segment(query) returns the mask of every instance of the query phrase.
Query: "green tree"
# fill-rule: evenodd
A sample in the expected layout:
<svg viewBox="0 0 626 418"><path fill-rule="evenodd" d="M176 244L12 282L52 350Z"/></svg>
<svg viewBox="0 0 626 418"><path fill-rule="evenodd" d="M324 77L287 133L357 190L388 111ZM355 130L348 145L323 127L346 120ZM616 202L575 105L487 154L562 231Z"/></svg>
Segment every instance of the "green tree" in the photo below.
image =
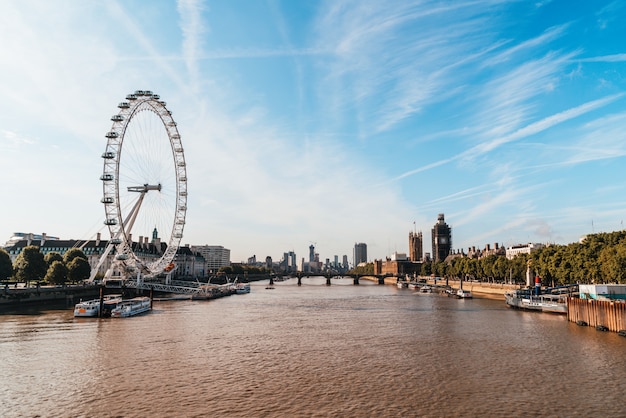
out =
<svg viewBox="0 0 626 418"><path fill-rule="evenodd" d="M222 272L228 275L233 273L233 268L230 266L222 266L224 267L220 267L218 271L221 272Z"/></svg>
<svg viewBox="0 0 626 418"><path fill-rule="evenodd" d="M467 263L465 272L466 278L466 279L470 279L474 280L478 278L479 268L478 260L474 258L470 258Z"/></svg>
<svg viewBox="0 0 626 418"><path fill-rule="evenodd" d="M4 249L0 249L0 280L5 280L13 275L13 266L11 261L10 256Z"/></svg>
<svg viewBox="0 0 626 418"><path fill-rule="evenodd" d="M89 278L91 272L91 268L86 258L78 257L73 258L66 266L67 268L67 278L72 282L77 282Z"/></svg>
<svg viewBox="0 0 626 418"><path fill-rule="evenodd" d="M48 268L44 279L47 283L54 284L62 284L66 282L67 273L67 269L62 261L57 260L52 262L52 263Z"/></svg>
<svg viewBox="0 0 626 418"><path fill-rule="evenodd" d="M492 267L493 275L495 279L501 282L507 280L509 275L509 272L511 264L509 260L502 256L495 256L496 258Z"/></svg>
<svg viewBox="0 0 626 418"><path fill-rule="evenodd" d="M49 268L55 260L56 261L64 262L63 256L61 256L61 254L57 252L49 252L44 256L44 260L46 263Z"/></svg>
<svg viewBox="0 0 626 418"><path fill-rule="evenodd" d="M626 243L621 243L616 245L605 247L600 253L599 260L600 262L602 275L604 279L603 282L609 282L626 283Z"/></svg>
<svg viewBox="0 0 626 418"><path fill-rule="evenodd" d="M25 282L28 286L29 281L34 280L39 280L45 276L47 269L43 254L42 255L37 246L26 246L15 259L15 272L14 276L17 280Z"/></svg>
<svg viewBox="0 0 626 418"><path fill-rule="evenodd" d="M351 271L355 274L364 275L372 275L374 272L374 264L372 263L368 263L364 266L358 266Z"/></svg>
<svg viewBox="0 0 626 418"><path fill-rule="evenodd" d="M71 249L67 251L64 255L63 260L66 266L69 266L69 263L77 257L82 258L87 261L88 259L82 250L78 248L71 248Z"/></svg>
<svg viewBox="0 0 626 418"><path fill-rule="evenodd" d="M510 272L509 270L510 278L511 283L526 283L526 278L527 270L531 262L530 258L528 254L520 254L512 259L510 262Z"/></svg>

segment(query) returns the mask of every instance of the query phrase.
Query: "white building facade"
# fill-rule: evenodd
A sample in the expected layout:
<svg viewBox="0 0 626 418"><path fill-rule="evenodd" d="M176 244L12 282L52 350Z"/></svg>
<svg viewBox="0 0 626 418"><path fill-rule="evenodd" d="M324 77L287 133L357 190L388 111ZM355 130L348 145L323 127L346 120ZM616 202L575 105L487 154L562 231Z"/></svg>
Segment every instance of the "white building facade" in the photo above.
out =
<svg viewBox="0 0 626 418"><path fill-rule="evenodd" d="M506 250L506 258L510 260L520 254L529 254L532 252L545 247L545 245L538 243L529 243L525 244L520 244L509 247Z"/></svg>
<svg viewBox="0 0 626 418"><path fill-rule="evenodd" d="M205 261L205 270L206 274L210 274L215 273L222 267L230 266L230 250L225 248L222 246L215 246L207 245L199 246L193 245L189 248L195 253L201 254Z"/></svg>

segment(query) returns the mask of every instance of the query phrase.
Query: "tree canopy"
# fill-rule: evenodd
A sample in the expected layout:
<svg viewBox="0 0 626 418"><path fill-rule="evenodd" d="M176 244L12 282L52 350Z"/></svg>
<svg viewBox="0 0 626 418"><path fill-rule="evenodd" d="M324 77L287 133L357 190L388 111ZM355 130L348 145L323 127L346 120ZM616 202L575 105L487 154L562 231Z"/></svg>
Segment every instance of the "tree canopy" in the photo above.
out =
<svg viewBox="0 0 626 418"><path fill-rule="evenodd" d="M79 256L74 258L68 263L66 263L67 272L67 276L70 281L77 282L89 278L91 272L91 268L88 262L85 258Z"/></svg>
<svg viewBox="0 0 626 418"><path fill-rule="evenodd" d="M63 260L66 265L66 266L76 258L79 257L79 258L83 258L84 260L88 260L88 259L82 250L78 248L72 248L65 252L65 253L63 257Z"/></svg>
<svg viewBox="0 0 626 418"><path fill-rule="evenodd" d="M60 253L56 252L48 252L44 257L46 264L50 267L54 261L58 261L63 262L63 257Z"/></svg>
<svg viewBox="0 0 626 418"><path fill-rule="evenodd" d="M47 267L44 257L37 246L26 246L16 258L14 266L15 271L14 276L17 280L26 282L27 283L32 280L37 280L41 279L46 275Z"/></svg>
<svg viewBox="0 0 626 418"><path fill-rule="evenodd" d="M4 249L0 249L0 280L4 280L11 277L13 274L13 267L10 256Z"/></svg>
<svg viewBox="0 0 626 418"><path fill-rule="evenodd" d="M56 260L49 266L44 279L47 283L54 284L62 284L66 282L67 273L67 269L62 261Z"/></svg>

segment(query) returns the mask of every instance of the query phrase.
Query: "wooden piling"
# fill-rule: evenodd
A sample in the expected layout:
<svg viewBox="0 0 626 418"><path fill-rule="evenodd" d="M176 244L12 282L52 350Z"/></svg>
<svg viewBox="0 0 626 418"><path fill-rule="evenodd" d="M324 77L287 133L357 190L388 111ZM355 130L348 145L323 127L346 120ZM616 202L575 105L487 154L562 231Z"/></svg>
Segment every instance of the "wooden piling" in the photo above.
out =
<svg viewBox="0 0 626 418"><path fill-rule="evenodd" d="M594 327L602 326L607 327L609 331L618 332L622 330L626 330L626 305L625 301L606 301L590 299L583 299L570 297L567 301L568 311L567 315L569 321Z"/></svg>
<svg viewBox="0 0 626 418"><path fill-rule="evenodd" d="M102 312L104 309L104 287L102 286L100 286L100 309L98 309L98 318L102 318Z"/></svg>

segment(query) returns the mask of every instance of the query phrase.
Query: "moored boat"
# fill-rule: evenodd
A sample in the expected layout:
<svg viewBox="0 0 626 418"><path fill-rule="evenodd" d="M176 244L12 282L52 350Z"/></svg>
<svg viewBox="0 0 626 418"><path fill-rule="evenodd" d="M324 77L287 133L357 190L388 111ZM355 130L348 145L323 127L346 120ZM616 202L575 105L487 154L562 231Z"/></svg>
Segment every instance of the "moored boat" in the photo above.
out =
<svg viewBox="0 0 626 418"><path fill-rule="evenodd" d="M151 310L151 299L148 297L138 297L126 300L122 300L111 312L111 317L128 317L137 315Z"/></svg>
<svg viewBox="0 0 626 418"><path fill-rule="evenodd" d="M75 305L74 312L74 317L88 317L109 316L113 308L115 308L122 299L122 295L105 295L102 301L102 307L103 311L101 316L100 313L100 299L94 299L80 302Z"/></svg>
<svg viewBox="0 0 626 418"><path fill-rule="evenodd" d="M237 294L241 294L250 293L251 289L250 284L248 283L238 283L236 286L236 292Z"/></svg>
<svg viewBox="0 0 626 418"><path fill-rule="evenodd" d="M458 289L456 293L457 298L473 298L471 291L463 289Z"/></svg>
<svg viewBox="0 0 626 418"><path fill-rule="evenodd" d="M532 289L521 289L505 293L505 300L506 304L514 308L544 312L567 314L567 294L559 293L542 293L538 295L534 293Z"/></svg>

